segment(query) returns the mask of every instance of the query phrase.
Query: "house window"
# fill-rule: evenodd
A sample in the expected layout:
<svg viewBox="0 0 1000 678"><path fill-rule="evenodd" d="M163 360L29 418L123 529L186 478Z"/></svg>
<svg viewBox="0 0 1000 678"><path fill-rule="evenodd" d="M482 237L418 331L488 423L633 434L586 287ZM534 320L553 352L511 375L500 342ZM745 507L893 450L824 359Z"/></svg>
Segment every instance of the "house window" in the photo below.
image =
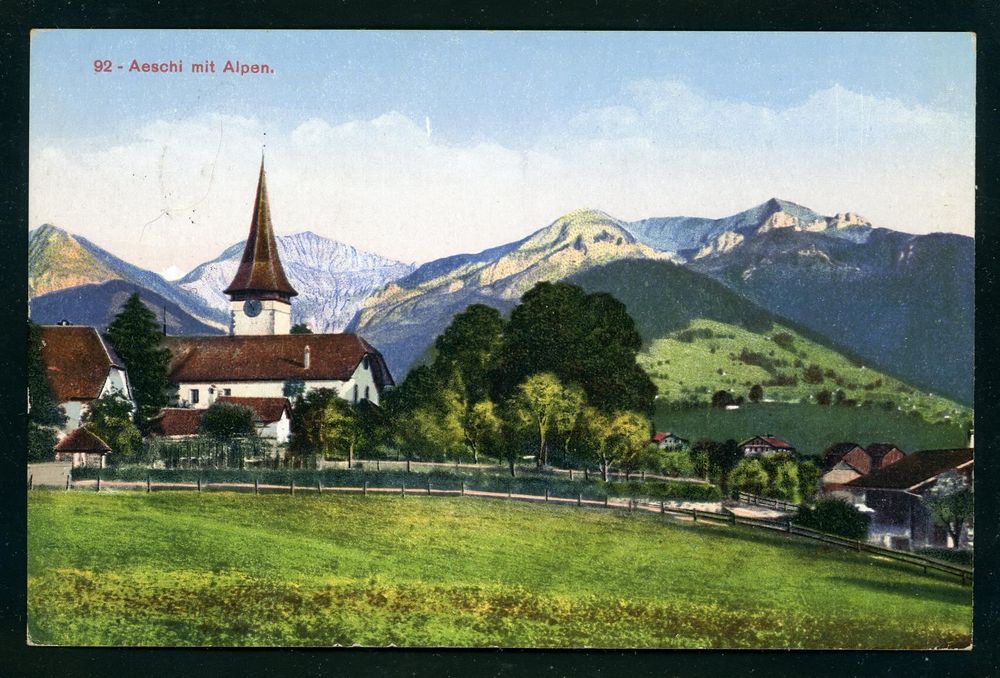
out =
<svg viewBox="0 0 1000 678"><path fill-rule="evenodd" d="M364 398L366 400L370 400L370 386L366 385L365 389Z"/></svg>
<svg viewBox="0 0 1000 678"><path fill-rule="evenodd" d="M353 400L354 404L357 404L358 400L359 392L359 388L357 384L355 384L353 388Z"/></svg>
<svg viewBox="0 0 1000 678"><path fill-rule="evenodd" d="M190 389L190 401L193 405L199 403L199 389Z"/></svg>
<svg viewBox="0 0 1000 678"><path fill-rule="evenodd" d="M224 388L223 391L224 396L231 396L231 389L229 388Z"/></svg>

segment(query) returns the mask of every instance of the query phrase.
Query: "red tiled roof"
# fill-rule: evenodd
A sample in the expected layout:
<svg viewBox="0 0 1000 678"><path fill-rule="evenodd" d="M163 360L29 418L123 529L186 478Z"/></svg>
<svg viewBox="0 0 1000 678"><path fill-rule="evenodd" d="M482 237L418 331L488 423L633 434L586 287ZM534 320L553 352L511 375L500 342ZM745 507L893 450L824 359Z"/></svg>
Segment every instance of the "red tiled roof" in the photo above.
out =
<svg viewBox="0 0 1000 678"><path fill-rule="evenodd" d="M874 469L881 466L882 458L894 449L903 452L898 446L890 443L872 443L865 449L866 451L872 459Z"/></svg>
<svg viewBox="0 0 1000 678"><path fill-rule="evenodd" d="M100 438L90 431L81 427L72 431L55 446L54 451L59 452L109 452L111 448Z"/></svg>
<svg viewBox="0 0 1000 678"><path fill-rule="evenodd" d="M197 435L200 422L201 414L205 410L189 408L163 408L153 424L153 430L161 436L174 436Z"/></svg>
<svg viewBox="0 0 1000 678"><path fill-rule="evenodd" d="M840 442L832 445L825 449L822 456L824 470L830 470L835 466L850 452L856 448L865 451L857 443L849 442ZM854 469L863 473L862 469Z"/></svg>
<svg viewBox="0 0 1000 678"><path fill-rule="evenodd" d="M367 355L378 388L394 384L380 353L361 338L352 334L289 335L211 336L189 336L167 337L166 344L171 352L170 379L175 384L188 382L277 381L296 380L348 380ZM308 345L310 352L310 367L306 369L304 363L305 349Z"/></svg>
<svg viewBox="0 0 1000 678"><path fill-rule="evenodd" d="M774 448L779 449L784 449L795 450L794 446L783 440L775 436L755 436L755 437L740 443L740 447L750 444L758 440L762 441Z"/></svg>
<svg viewBox="0 0 1000 678"><path fill-rule="evenodd" d="M241 299L250 294L258 297L284 299L297 295L297 291L291 286L282 267L272 226L265 177L264 167L262 158L249 235L239 266L232 283L223 291L235 300Z"/></svg>
<svg viewBox="0 0 1000 678"><path fill-rule="evenodd" d="M652 441L658 443L663 442L667 438L668 434L664 432L656 432L652 437Z"/></svg>
<svg viewBox="0 0 1000 678"><path fill-rule="evenodd" d="M247 397L221 396L215 401L243 406L253 411L257 420L264 424L269 424L280 420L284 413L291 417L291 410L287 399L283 397Z"/></svg>
<svg viewBox="0 0 1000 678"><path fill-rule="evenodd" d="M851 488L891 489L904 490L913 488L926 482L945 472L973 461L973 449L968 448L945 450L929 450L916 452L890 465L872 472L848 483Z"/></svg>
<svg viewBox="0 0 1000 678"><path fill-rule="evenodd" d="M41 350L53 396L58 403L73 400L90 400L99 397L112 366L123 367L121 362L93 326L40 326L40 333L42 344Z"/></svg>

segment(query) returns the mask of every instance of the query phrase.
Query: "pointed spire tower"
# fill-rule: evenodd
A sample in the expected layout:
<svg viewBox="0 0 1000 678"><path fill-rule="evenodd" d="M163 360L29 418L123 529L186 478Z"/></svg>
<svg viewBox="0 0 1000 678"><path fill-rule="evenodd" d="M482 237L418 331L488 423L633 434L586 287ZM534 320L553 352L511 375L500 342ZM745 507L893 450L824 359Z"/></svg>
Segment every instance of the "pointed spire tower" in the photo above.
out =
<svg viewBox="0 0 1000 678"><path fill-rule="evenodd" d="M298 293L290 284L281 264L271 221L263 158L261 164L249 235L246 244L239 267L231 283L223 292L231 298L231 333L237 335L260 335L289 334L291 325L291 298Z"/></svg>

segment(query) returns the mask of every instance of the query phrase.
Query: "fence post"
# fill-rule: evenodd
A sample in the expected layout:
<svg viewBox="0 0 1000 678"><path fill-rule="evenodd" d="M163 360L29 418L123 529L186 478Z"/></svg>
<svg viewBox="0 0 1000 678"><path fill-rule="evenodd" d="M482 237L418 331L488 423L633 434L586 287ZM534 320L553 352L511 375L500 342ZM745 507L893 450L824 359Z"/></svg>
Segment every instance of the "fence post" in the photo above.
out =
<svg viewBox="0 0 1000 678"><path fill-rule="evenodd" d="M150 494L151 488L151 483L150 474L147 473L146 486L146 492Z"/></svg>
<svg viewBox="0 0 1000 678"><path fill-rule="evenodd" d="M607 493L604 498L604 508L608 508L609 504L608 497Z"/></svg>
<svg viewBox="0 0 1000 678"><path fill-rule="evenodd" d="M589 480L589 468L585 466L584 472L585 474L585 479L588 480Z"/></svg>
<svg viewBox="0 0 1000 678"><path fill-rule="evenodd" d="M548 502L549 500L549 490L547 486L545 489L545 501Z"/></svg>
<svg viewBox="0 0 1000 678"><path fill-rule="evenodd" d="M258 479L254 477L254 494L258 496L259 491L258 490Z"/></svg>
<svg viewBox="0 0 1000 678"><path fill-rule="evenodd" d="M645 479L645 471L643 470L641 470L641 480L644 481Z"/></svg>
<svg viewBox="0 0 1000 678"><path fill-rule="evenodd" d="M409 473L411 469L410 468L410 460L411 459L407 458L406 463L406 469L407 473Z"/></svg>
<svg viewBox="0 0 1000 678"><path fill-rule="evenodd" d="M582 493L578 493L578 497L577 504L578 507L582 505Z"/></svg>
<svg viewBox="0 0 1000 678"><path fill-rule="evenodd" d="M321 496L323 490L322 489L321 479L317 478L317 491L320 496Z"/></svg>
<svg viewBox="0 0 1000 678"><path fill-rule="evenodd" d="M660 504L660 513L663 514L665 513L665 501L661 499Z"/></svg>
<svg viewBox="0 0 1000 678"><path fill-rule="evenodd" d="M570 480L573 480L574 476L574 471L573 469L569 469L569 476Z"/></svg>
<svg viewBox="0 0 1000 678"><path fill-rule="evenodd" d="M368 482L366 479L363 484L363 496L367 496L368 490Z"/></svg>
<svg viewBox="0 0 1000 678"><path fill-rule="evenodd" d="M695 522L696 523L698 519L697 514L697 509L693 508L692 507L692 512L693 522Z"/></svg>
<svg viewBox="0 0 1000 678"><path fill-rule="evenodd" d="M733 526L737 525L736 524L736 514L731 512L730 517L730 521Z"/></svg>
<svg viewBox="0 0 1000 678"><path fill-rule="evenodd" d="M430 495L431 493L431 483L429 479L427 481L427 494Z"/></svg>
<svg viewBox="0 0 1000 678"><path fill-rule="evenodd" d="M66 479L65 489L67 492L70 488L70 474L67 474Z"/></svg>
<svg viewBox="0 0 1000 678"><path fill-rule="evenodd" d="M464 479L461 483L461 495L464 496L465 494L465 484Z"/></svg>
<svg viewBox="0 0 1000 678"><path fill-rule="evenodd" d="M293 497L295 493L295 491L294 478L293 477L290 481L290 493Z"/></svg>
<svg viewBox="0 0 1000 678"><path fill-rule="evenodd" d="M200 474L197 478L197 489L198 493L201 493L202 489L201 484L201 479Z"/></svg>
<svg viewBox="0 0 1000 678"><path fill-rule="evenodd" d="M96 490L99 494L100 490L101 482L101 477L100 472L99 470L97 474L97 479Z"/></svg>
<svg viewBox="0 0 1000 678"><path fill-rule="evenodd" d="M33 486L33 474L29 474L28 485L28 490L31 490Z"/></svg>
<svg viewBox="0 0 1000 678"><path fill-rule="evenodd" d="M791 520L787 518L786 519L786 532L791 532Z"/></svg>
<svg viewBox="0 0 1000 678"><path fill-rule="evenodd" d="M403 483L401 483L401 496L405 496L405 482Z"/></svg>

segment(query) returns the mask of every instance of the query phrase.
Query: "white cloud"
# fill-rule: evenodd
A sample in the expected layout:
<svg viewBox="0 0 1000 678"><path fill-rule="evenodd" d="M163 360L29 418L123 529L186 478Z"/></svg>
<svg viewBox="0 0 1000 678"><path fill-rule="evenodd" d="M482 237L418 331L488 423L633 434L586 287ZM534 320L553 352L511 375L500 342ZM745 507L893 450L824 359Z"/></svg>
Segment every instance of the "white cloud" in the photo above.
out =
<svg viewBox="0 0 1000 678"><path fill-rule="evenodd" d="M423 260L511 241L577 207L597 207L625 219L679 214L721 216L752 206L775 194L824 212L857 211L880 225L917 232L952 230L971 234L973 226L973 120L855 93L838 86L817 92L801 104L761 106L710 99L681 83L645 81L627 87L618 105L581 111L561 131L526 148L507 148L494 143L448 144L427 133L427 126L392 110L373 119L333 123L318 116L306 119L289 133L264 135L262 121L248 117L208 115L145 124L127 138L112 140L34 140L31 151L29 213L31 227L47 221L89 238L134 263L157 271L174 265L188 269L246 236L261 146L265 139L272 214L279 233L308 230L404 260Z"/></svg>

